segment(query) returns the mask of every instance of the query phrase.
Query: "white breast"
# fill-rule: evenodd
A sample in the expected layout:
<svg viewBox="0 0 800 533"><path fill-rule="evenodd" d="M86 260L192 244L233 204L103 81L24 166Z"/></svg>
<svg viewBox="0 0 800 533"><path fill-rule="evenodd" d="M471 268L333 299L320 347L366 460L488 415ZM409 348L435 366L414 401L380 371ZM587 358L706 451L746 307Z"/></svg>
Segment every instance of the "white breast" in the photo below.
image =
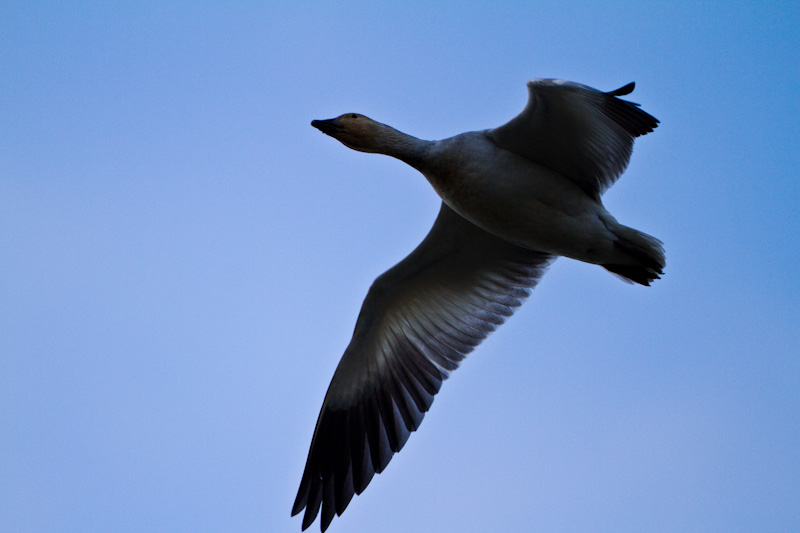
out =
<svg viewBox="0 0 800 533"><path fill-rule="evenodd" d="M513 153L499 148L482 132L470 132L438 142L430 151L425 163L420 169L443 200L458 213L485 230L525 248L543 251L594 263L600 263L605 255L613 249L613 234L605 227L613 218L599 202L590 197L573 182L550 170Z"/></svg>

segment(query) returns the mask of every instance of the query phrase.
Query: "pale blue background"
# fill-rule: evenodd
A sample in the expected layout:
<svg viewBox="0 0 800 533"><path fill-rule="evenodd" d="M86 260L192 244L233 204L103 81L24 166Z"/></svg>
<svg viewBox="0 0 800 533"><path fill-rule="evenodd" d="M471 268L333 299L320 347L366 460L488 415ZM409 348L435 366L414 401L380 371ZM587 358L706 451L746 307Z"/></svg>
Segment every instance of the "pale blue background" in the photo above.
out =
<svg viewBox="0 0 800 533"><path fill-rule="evenodd" d="M421 176L392 158L352 152L309 126L309 121L355 110L429 140L502 124L523 109L529 77L561 77L609 91L635 79L633 99L663 122L655 133L639 140L628 172L604 199L619 220L662 238L667 248L667 275L648 289L624 284L598 267L559 259L525 306L469 358L445 385L417 435L329 530L400 532L483 531L800 531L800 145L800 10L796 2L554 2L374 3L2 2L0 11L0 531L300 531L300 519L288 517L321 401L371 281L420 242L436 215L439 200Z"/></svg>

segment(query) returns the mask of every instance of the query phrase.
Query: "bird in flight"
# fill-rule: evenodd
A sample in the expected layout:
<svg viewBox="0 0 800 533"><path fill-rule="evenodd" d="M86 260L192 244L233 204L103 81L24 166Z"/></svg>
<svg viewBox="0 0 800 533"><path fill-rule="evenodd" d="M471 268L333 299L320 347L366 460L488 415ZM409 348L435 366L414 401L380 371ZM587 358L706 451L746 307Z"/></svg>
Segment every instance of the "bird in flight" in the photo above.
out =
<svg viewBox="0 0 800 533"><path fill-rule="evenodd" d="M443 381L474 348L518 308L558 255L602 266L625 281L645 285L660 277L666 262L661 241L618 222L603 206L600 195L624 172L631 155L634 138L652 132L659 122L634 103L618 98L633 92L634 82L606 93L578 83L549 79L535 79L528 82L529 100L523 111L505 125L492 129L465 133L439 141L421 140L359 114L349 113L327 120L315 120L310 124L353 150L394 156L422 173L443 201L431 231L413 252L374 281L365 299L350 342L335 371L318 418L292 515L305 511L301 528L307 529L321 511L322 532L389 462L421 423Z"/></svg>

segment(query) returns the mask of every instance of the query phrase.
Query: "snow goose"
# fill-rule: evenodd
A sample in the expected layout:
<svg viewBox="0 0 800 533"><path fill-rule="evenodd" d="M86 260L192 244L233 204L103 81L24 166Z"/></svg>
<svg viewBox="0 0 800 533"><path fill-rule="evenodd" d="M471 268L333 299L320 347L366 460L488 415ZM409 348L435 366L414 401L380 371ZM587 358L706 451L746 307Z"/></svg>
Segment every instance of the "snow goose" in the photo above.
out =
<svg viewBox="0 0 800 533"><path fill-rule="evenodd" d="M465 133L439 141L423 141L359 114L349 113L333 119L312 121L311 125L355 150L392 156L421 171L442 199L441 210L429 234L410 255L375 280L366 296L351 340L335 372L321 408L292 515L305 510L302 526L304 531L322 510L321 531L345 510L354 494L360 494L420 425L442 383L466 355L520 306L557 255L599 265L629 282L647 285L661 275L665 262L661 241L617 222L601 203L600 196L627 167L635 137L651 132L659 122L636 104L617 98L633 91L634 83L607 93L580 84L559 80L537 79L528 82L529 100L521 114L499 128Z"/></svg>

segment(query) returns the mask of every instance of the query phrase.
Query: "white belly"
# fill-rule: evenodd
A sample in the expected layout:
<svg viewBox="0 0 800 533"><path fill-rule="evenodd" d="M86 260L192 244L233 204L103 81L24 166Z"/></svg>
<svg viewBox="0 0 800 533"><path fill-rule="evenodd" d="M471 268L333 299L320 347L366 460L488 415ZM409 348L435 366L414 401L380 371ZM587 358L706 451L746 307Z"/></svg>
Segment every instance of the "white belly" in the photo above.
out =
<svg viewBox="0 0 800 533"><path fill-rule="evenodd" d="M573 182L548 169L507 151L500 149L478 133L465 135L469 150L461 146L448 147L451 157L447 158L446 164L424 169L424 173L442 199L458 213L485 230L504 239L526 248L552 253L592 263L602 263L614 254L614 234L607 228L617 223L600 203L589 196Z"/></svg>

